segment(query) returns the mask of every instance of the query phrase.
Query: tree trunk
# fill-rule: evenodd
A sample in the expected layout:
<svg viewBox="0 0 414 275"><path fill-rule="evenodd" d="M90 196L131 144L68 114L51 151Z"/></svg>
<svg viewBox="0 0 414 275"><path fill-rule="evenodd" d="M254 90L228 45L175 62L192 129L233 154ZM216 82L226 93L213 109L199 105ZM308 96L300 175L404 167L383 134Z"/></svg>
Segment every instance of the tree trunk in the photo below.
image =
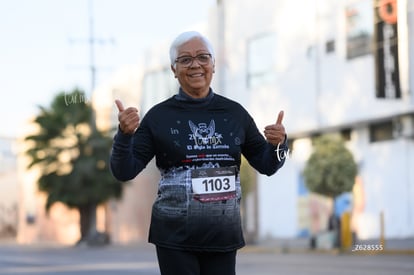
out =
<svg viewBox="0 0 414 275"><path fill-rule="evenodd" d="M80 226L81 238L78 242L79 245L84 243L90 245L104 245L109 243L109 238L107 234L98 232L96 227L97 221L96 210L97 212L97 205L93 203L89 203L79 207L80 219Z"/></svg>
<svg viewBox="0 0 414 275"><path fill-rule="evenodd" d="M88 203L79 207L80 219L80 227L81 239L80 237L79 243L85 242L89 242L97 233L96 226L96 205L92 203Z"/></svg>
<svg viewBox="0 0 414 275"><path fill-rule="evenodd" d="M80 242L86 241L89 229L89 213L88 208L84 205L83 205L78 208L80 216L80 229L81 237L79 241Z"/></svg>

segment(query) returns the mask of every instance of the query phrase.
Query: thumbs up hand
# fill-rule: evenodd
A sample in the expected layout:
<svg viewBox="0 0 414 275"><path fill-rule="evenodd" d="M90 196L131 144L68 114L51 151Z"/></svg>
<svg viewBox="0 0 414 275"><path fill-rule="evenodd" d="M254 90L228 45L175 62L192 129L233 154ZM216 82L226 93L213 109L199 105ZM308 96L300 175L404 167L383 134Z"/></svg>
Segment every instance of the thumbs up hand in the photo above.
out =
<svg viewBox="0 0 414 275"><path fill-rule="evenodd" d="M138 109L133 107L128 107L130 108L125 109L121 101L117 99L115 102L119 112L118 115L119 126L121 131L125 134L133 134L138 127L139 127L139 123L140 119L138 113Z"/></svg>
<svg viewBox="0 0 414 275"><path fill-rule="evenodd" d="M284 112L280 111L276 122L275 124L269 125L265 127L264 134L268 142L275 146L284 142L286 134L285 129L282 123L283 118L284 116Z"/></svg>

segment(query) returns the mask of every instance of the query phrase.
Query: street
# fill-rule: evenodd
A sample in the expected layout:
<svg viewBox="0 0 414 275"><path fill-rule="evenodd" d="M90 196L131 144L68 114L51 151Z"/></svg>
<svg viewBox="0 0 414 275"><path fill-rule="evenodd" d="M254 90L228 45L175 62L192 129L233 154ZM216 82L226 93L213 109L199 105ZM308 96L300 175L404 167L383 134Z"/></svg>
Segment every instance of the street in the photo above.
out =
<svg viewBox="0 0 414 275"><path fill-rule="evenodd" d="M152 275L159 274L154 248L151 244L144 244L124 246L88 247L34 246L20 246L13 244L2 244L0 248L0 274L67 275L107 275L111 274L122 275L130 274L145 275ZM237 261L237 275L288 275L292 274L299 275L319 275L330 274L339 275L343 274L410 275L414 274L414 256L406 254L387 254L367 255L347 253L347 254L307 252L284 253L252 247L247 247L239 251Z"/></svg>

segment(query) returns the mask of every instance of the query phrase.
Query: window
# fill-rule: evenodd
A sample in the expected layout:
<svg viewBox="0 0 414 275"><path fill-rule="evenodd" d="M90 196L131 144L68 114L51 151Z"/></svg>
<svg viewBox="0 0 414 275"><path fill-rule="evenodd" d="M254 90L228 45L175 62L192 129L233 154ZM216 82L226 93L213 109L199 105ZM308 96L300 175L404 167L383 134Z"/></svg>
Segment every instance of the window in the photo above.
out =
<svg viewBox="0 0 414 275"><path fill-rule="evenodd" d="M333 53L335 50L335 42L334 40L330 40L326 42L326 53Z"/></svg>
<svg viewBox="0 0 414 275"><path fill-rule="evenodd" d="M370 125L370 130L369 128L370 136L370 142L377 142L381 141L392 140L393 138L393 125L392 121L385 121L387 122L383 122Z"/></svg>
<svg viewBox="0 0 414 275"><path fill-rule="evenodd" d="M342 137L344 141L349 141L351 140L351 136L352 130L349 128L345 128L347 129L343 129L340 131L341 137Z"/></svg>
<svg viewBox="0 0 414 275"><path fill-rule="evenodd" d="M358 1L352 4L351 4L346 7L346 13L347 53L347 58L351 59L372 53L373 35L373 21L374 23L373 14L372 1Z"/></svg>
<svg viewBox="0 0 414 275"><path fill-rule="evenodd" d="M254 88L262 85L274 83L275 79L276 57L277 50L276 47L276 35L273 33L269 33L256 36L247 41L247 87Z"/></svg>

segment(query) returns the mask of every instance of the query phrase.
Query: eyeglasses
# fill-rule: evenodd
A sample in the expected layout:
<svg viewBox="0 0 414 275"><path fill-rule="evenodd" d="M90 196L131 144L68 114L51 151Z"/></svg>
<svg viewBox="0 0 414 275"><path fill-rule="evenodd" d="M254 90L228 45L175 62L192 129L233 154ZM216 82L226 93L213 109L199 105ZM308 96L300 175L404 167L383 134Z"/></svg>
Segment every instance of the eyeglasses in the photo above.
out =
<svg viewBox="0 0 414 275"><path fill-rule="evenodd" d="M194 57L190 56L183 56L176 58L175 62L180 64L181 66L186 67L190 67L193 63L195 59L197 60L198 64L203 66L209 64L212 57L212 55L208 53L203 53L205 54L200 54Z"/></svg>

